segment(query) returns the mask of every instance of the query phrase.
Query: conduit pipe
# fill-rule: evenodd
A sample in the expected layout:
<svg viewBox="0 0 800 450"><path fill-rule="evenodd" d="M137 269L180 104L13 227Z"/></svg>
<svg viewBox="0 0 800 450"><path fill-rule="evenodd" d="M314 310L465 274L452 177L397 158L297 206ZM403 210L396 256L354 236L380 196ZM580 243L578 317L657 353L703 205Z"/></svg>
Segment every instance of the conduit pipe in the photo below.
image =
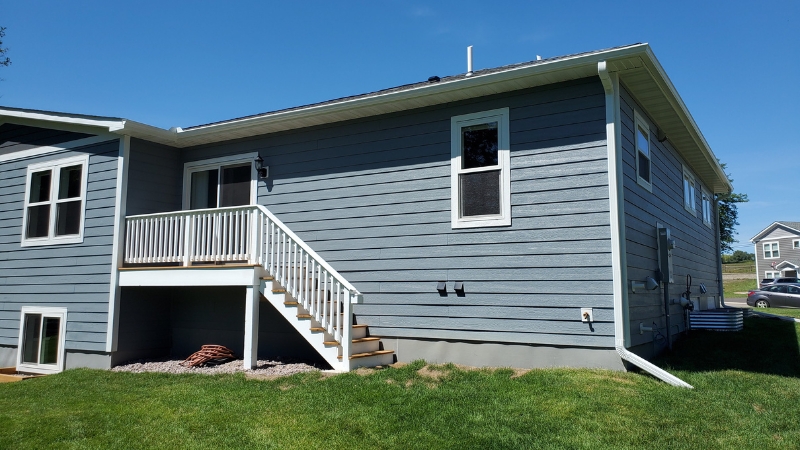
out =
<svg viewBox="0 0 800 450"><path fill-rule="evenodd" d="M608 162L612 258L614 311L615 349L622 359L640 368L655 377L671 385L692 389L691 385L635 354L627 350L628 334L627 297L625 253L624 224L624 208L622 198L623 188L622 181L621 134L619 116L619 79L617 73L609 73L606 61L599 61L598 66L598 74L605 90L606 122L606 134Z"/></svg>

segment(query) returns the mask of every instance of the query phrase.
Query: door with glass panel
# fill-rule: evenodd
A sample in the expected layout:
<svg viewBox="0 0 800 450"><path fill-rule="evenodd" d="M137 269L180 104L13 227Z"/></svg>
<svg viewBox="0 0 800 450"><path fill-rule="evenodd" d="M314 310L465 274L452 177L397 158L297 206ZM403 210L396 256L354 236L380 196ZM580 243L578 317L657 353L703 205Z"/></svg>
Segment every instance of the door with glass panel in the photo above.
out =
<svg viewBox="0 0 800 450"><path fill-rule="evenodd" d="M227 165L218 165L191 170L189 174L190 178L189 195L189 210L247 205L251 204L252 192L252 169L251 162Z"/></svg>
<svg viewBox="0 0 800 450"><path fill-rule="evenodd" d="M66 310L59 308L38 308L24 307L21 316L21 323L18 361L17 370L38 373L54 373L63 370L63 352Z"/></svg>

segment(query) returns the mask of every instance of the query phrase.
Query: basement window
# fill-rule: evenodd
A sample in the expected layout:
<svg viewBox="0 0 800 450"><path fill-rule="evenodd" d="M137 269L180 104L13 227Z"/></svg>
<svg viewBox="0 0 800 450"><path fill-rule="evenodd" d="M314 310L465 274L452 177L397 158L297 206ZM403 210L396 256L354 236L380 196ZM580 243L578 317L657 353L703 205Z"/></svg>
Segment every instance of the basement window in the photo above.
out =
<svg viewBox="0 0 800 450"><path fill-rule="evenodd" d="M637 183L652 193L651 153L650 150L650 135L649 126L645 120L641 117L637 110L634 112L635 120L635 134L634 138L636 150L636 163Z"/></svg>
<svg viewBox="0 0 800 450"><path fill-rule="evenodd" d="M75 243L83 242L84 217L87 182L88 155L35 164L28 166L23 218L22 247Z"/></svg>
<svg viewBox="0 0 800 450"><path fill-rule="evenodd" d="M18 371L44 374L57 373L63 371L64 365L64 352L67 308L58 308L23 306L21 312L20 330L18 351L17 366Z"/></svg>
<svg viewBox="0 0 800 450"><path fill-rule="evenodd" d="M511 225L509 109L504 108L483 112L451 117L451 220L452 228L507 226Z"/></svg>

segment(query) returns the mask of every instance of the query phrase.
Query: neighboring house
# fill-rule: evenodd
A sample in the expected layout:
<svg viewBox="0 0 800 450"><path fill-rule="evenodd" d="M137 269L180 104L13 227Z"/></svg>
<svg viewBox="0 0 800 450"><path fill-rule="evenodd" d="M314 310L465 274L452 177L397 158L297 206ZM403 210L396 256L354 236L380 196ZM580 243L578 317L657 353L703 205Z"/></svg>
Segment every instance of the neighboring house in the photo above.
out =
<svg viewBox="0 0 800 450"><path fill-rule="evenodd" d="M626 360L657 373L644 359L664 347L659 335L674 337L684 329L683 307L663 301L677 299L692 275L691 297L703 310L720 304L721 288L716 193L731 192L731 184L647 43L476 71L327 102L182 129L165 130L124 119L7 108L0 109L0 361L28 370L51 371L80 366L107 368L130 359L170 354L184 356L208 342L230 346L252 366L257 356L318 356L337 369L422 358L435 362L521 367L574 366L624 369ZM645 282L659 277L659 226L663 227L664 286Z"/></svg>
<svg viewBox="0 0 800 450"><path fill-rule="evenodd" d="M797 277L800 264L800 222L784 221L776 221L750 239L755 248L756 262L756 276L759 282L764 278Z"/></svg>

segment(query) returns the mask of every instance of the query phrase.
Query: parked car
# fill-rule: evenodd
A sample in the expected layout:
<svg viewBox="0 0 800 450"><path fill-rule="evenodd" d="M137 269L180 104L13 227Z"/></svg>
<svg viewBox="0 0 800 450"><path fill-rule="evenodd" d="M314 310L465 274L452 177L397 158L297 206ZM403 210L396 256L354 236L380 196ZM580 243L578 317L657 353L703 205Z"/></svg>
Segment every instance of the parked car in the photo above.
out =
<svg viewBox="0 0 800 450"><path fill-rule="evenodd" d="M796 307L800 308L800 284L774 284L758 290L748 292L747 305L757 307Z"/></svg>
<svg viewBox="0 0 800 450"><path fill-rule="evenodd" d="M800 278L796 277L782 277L780 278L766 278L761 281L760 286L762 289L767 286L775 284L796 284L800 283Z"/></svg>

